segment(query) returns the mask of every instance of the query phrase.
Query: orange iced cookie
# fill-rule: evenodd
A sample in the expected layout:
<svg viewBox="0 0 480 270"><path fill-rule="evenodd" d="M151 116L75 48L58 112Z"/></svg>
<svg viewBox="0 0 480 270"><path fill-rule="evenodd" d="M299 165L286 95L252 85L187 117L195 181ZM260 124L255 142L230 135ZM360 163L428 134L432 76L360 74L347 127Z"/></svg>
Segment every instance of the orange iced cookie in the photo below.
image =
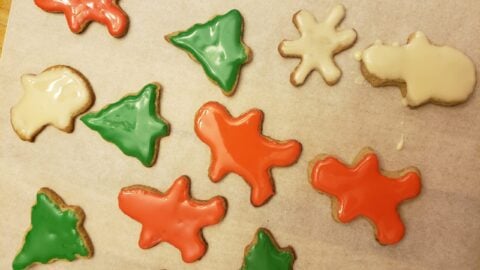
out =
<svg viewBox="0 0 480 270"><path fill-rule="evenodd" d="M298 11L293 17L293 22L300 33L300 38L296 40L283 40L279 45L278 49L280 54L284 57L292 57L301 58L301 62L291 74L290 79L291 83L295 86L302 85L311 72L315 70L319 72L328 85L333 85L337 83L340 78L342 73L334 60L335 55L351 47L356 41L357 35L354 29L341 30L337 29L339 24L343 21L346 12L344 6L339 4L333 8L325 20L319 23L314 16L307 11L303 10Z"/></svg>
<svg viewBox="0 0 480 270"><path fill-rule="evenodd" d="M46 12L60 13L64 13L70 30L74 33L81 33L91 21L95 21L105 25L111 35L118 38L124 36L128 30L129 20L127 14L119 7L116 0L34 0L35 4Z"/></svg>
<svg viewBox="0 0 480 270"><path fill-rule="evenodd" d="M207 246L202 235L202 228L211 225L219 223L225 215L227 207L226 201L223 197L217 196L207 201L201 201L190 198L190 179L184 175L177 179L166 193L162 193L154 188L138 185L123 188L120 192L118 197L119 207L124 213L142 224L142 228L139 242L139 246L144 249L150 248L162 242L168 242L180 250L182 257L184 261L190 263L200 259L206 252Z"/></svg>
<svg viewBox="0 0 480 270"><path fill-rule="evenodd" d="M352 166L346 165L333 156L320 155L309 164L309 175L312 186L321 193L325 193L333 198L333 214L336 220L346 224L359 216L365 216L376 228L376 238L379 243L384 245L397 243L404 237L405 227L397 211L398 205L407 199L411 199L419 195L421 187L419 171L415 168L411 167L395 172L385 172L380 170L377 156L371 149L367 148L360 152Z"/></svg>
<svg viewBox="0 0 480 270"><path fill-rule="evenodd" d="M274 186L270 171L272 167L293 165L298 159L302 149L301 144L296 140L280 141L272 139L261 134L263 117L263 112L255 108L237 117L232 117L224 106L215 102L209 102L202 106L198 111L195 118L195 131L199 138L210 147L212 155L211 165L209 169L209 177L216 183L229 173L233 172L241 176L252 188L251 201L254 206L260 206L267 202L274 193Z"/></svg>

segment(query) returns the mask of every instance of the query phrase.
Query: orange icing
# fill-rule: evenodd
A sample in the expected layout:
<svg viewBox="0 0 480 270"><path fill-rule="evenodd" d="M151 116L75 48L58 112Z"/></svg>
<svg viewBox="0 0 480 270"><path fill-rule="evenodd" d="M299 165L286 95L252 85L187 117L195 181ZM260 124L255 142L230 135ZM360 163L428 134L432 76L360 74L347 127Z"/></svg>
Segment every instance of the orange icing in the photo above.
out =
<svg viewBox="0 0 480 270"><path fill-rule="evenodd" d="M404 225L397 211L397 207L402 201L416 197L420 192L421 186L419 172L407 168L400 178L392 178L383 176L379 168L378 159L375 153L370 152L364 155L358 163L352 167L347 166L335 158L330 156L319 159L314 162L310 175L313 187L320 192L324 192L336 198L338 203L338 212L334 213L339 221L345 223L349 222L359 216L364 216L376 225L376 238L382 245L395 244L403 238L405 230Z"/></svg>
<svg viewBox="0 0 480 270"><path fill-rule="evenodd" d="M173 184L167 192L163 194L155 189L139 185L123 188L120 192L118 197L119 207L124 213L142 224L142 229L139 241L139 246L144 249L150 248L162 242L168 242L180 250L183 260L188 263L193 262L199 259L205 254L207 247L202 235L201 231L203 227L219 223L225 215L227 206L225 199L219 196L213 198L207 201L200 201L192 199L190 195L190 182L189 178L185 176L180 176Z"/></svg>
<svg viewBox="0 0 480 270"><path fill-rule="evenodd" d="M118 38L125 35L129 24L129 20L128 17L122 9L117 5L115 0L34 0L35 4L42 9L48 12L64 13L71 32L78 33L82 32L86 25L92 21L96 21L107 26L109 33L113 36Z"/></svg>
<svg viewBox="0 0 480 270"><path fill-rule="evenodd" d="M232 117L224 106L215 102L209 102L202 106L198 111L195 118L195 131L199 138L210 147L212 155L211 165L209 169L209 175L213 182L218 182L228 173L233 172L243 177L252 189L251 201L254 206L262 206L274 193L274 188L270 170L273 166L288 166L296 162L302 150L301 144L295 140L281 141L276 141L261 134L261 127L263 119L263 112L257 109L253 109L236 118Z"/></svg>

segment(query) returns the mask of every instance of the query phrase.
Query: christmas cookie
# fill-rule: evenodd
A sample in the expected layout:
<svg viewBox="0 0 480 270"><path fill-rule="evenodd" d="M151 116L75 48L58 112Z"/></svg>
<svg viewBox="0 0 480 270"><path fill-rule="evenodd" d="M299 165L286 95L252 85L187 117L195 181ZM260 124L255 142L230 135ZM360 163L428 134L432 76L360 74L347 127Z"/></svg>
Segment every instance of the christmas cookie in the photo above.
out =
<svg viewBox="0 0 480 270"><path fill-rule="evenodd" d="M81 117L81 121L90 128L98 132L104 139L117 145L124 154L137 158L143 165L148 167L153 165L157 155L158 149L159 139L169 135L169 124L159 116L157 111L160 87L158 84L148 84L136 95L129 95L95 113L89 113Z"/></svg>
<svg viewBox="0 0 480 270"><path fill-rule="evenodd" d="M337 27L345 17L345 8L341 5L337 5L330 13L324 22L319 23L312 14L306 11L302 10L296 13L293 18L293 22L301 35L299 39L294 41L289 41L285 40L280 43L278 49L280 54L284 57L292 57L301 58L301 62L295 69L290 77L291 83L296 86L302 85L310 73L315 70L320 73L327 84L332 85L336 84L340 78L342 73L335 63L333 57L338 53L349 48L355 43L357 35L355 30L351 29L339 31Z"/></svg>
<svg viewBox="0 0 480 270"><path fill-rule="evenodd" d="M116 0L34 0L35 4L46 12L59 13L64 13L70 29L73 33L81 33L91 21L95 21L107 26L109 33L113 36L118 38L124 36L127 31L129 23L128 15L117 5Z"/></svg>
<svg viewBox="0 0 480 270"><path fill-rule="evenodd" d="M259 269L264 270L289 270L293 269L293 265L295 258L295 254L293 248L289 246L285 248L279 247L270 231L264 228L257 229L257 231L254 239L251 244L246 247L244 261L241 270L255 270Z"/></svg>
<svg viewBox="0 0 480 270"><path fill-rule="evenodd" d="M207 245L204 240L202 234L202 228L219 223L225 215L227 207L226 200L222 197L218 196L206 201L201 201L190 198L190 179L184 175L177 179L166 193L162 193L154 188L138 185L123 188L120 192L118 198L119 208L127 215L142 224L142 228L139 242L139 246L144 249L150 248L162 242L167 242L179 249L185 262L190 263L200 259L206 253Z"/></svg>
<svg viewBox="0 0 480 270"><path fill-rule="evenodd" d="M251 201L254 206L260 206L267 202L274 193L274 186L270 171L272 167L293 165L298 159L302 149L301 144L296 140L278 141L261 134L263 118L263 112L255 108L237 117L233 117L222 104L210 102L203 105L196 114L194 128L198 137L210 147L212 158L209 170L209 176L212 181L218 182L228 173L233 172L241 176L251 186Z"/></svg>
<svg viewBox="0 0 480 270"><path fill-rule="evenodd" d="M81 73L71 67L59 65L50 67L37 75L29 74L21 76L21 80L24 91L23 96L20 100L11 110L11 123L16 133L22 140L33 141L38 133L47 125L52 125L58 129L67 132L73 131L75 117L89 109L94 101L94 95L89 83Z"/></svg>
<svg viewBox="0 0 480 270"><path fill-rule="evenodd" d="M232 10L225 14L217 16L211 20L203 24L196 24L187 30L170 34L165 37L167 41L184 50L195 60L201 64L205 72L210 79L221 88L224 94L228 96L233 95L238 81L242 65L250 61L252 56L251 49L242 42L243 30L243 18L238 10Z"/></svg>
<svg viewBox="0 0 480 270"><path fill-rule="evenodd" d="M47 188L42 188L37 194L37 203L32 207L31 218L31 227L27 234L22 248L15 258L12 266L14 270L21 270L26 269L35 264L44 264L51 263L58 260L65 260L72 261L80 257L90 258L93 254L93 246L83 226L85 215L82 209L77 206L66 205L62 199L53 191Z"/></svg>
<svg viewBox="0 0 480 270"><path fill-rule="evenodd" d="M373 150L366 148L360 152L352 165L346 165L333 156L321 155L309 163L309 176L313 188L332 197L333 215L338 222L347 223L359 216L367 218L375 227L376 239L381 245L395 244L403 238L405 231L404 225L397 210L398 206L405 200L414 198L419 195L421 187L420 178L420 173L416 168L411 167L395 172L385 172L380 169L378 159Z"/></svg>
<svg viewBox="0 0 480 270"><path fill-rule="evenodd" d="M428 102L444 105L455 105L466 101L474 90L476 82L476 73L475 66L471 59L460 51L448 46L437 46L432 44L422 31L411 34L405 46L391 45L385 45L378 41L363 52L361 56L361 70L365 78L375 87L393 85L400 88L405 104L411 107L416 107Z"/></svg>

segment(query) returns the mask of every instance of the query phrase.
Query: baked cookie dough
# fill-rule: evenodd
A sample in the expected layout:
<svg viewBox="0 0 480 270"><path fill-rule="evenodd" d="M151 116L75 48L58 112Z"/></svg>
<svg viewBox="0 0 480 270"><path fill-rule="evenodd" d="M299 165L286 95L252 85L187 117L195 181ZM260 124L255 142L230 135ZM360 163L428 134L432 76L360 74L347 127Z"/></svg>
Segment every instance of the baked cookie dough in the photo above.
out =
<svg viewBox="0 0 480 270"><path fill-rule="evenodd" d="M280 43L278 47L279 53L284 57L292 57L301 58L301 62L291 74L290 79L291 83L295 86L302 85L311 72L315 70L321 74L325 82L329 85L333 85L337 83L340 78L342 73L334 61L334 56L340 52L349 48L355 43L357 35L354 29L342 30L338 30L337 27L345 17L345 9L343 5L336 5L327 17L325 21L319 23L312 14L302 9L294 15L293 22L301 35L298 40L291 41L285 40Z"/></svg>
<svg viewBox="0 0 480 270"><path fill-rule="evenodd" d="M459 50L446 46L438 46L431 43L424 33L416 32L411 34L406 45L385 45L379 40L369 47L360 55L361 70L365 78L375 87L392 85L400 88L404 104L413 108L429 102L441 105L449 106L458 104L466 101L475 89L476 79L476 71L475 66L471 59Z"/></svg>

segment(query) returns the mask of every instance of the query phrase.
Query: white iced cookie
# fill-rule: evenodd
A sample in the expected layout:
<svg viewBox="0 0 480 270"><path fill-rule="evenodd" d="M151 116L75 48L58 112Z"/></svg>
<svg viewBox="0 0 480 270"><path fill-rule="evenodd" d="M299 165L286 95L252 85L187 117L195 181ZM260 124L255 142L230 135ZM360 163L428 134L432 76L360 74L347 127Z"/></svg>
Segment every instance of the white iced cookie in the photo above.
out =
<svg viewBox="0 0 480 270"><path fill-rule="evenodd" d="M22 140L33 141L36 135L47 125L52 125L61 130L70 133L73 129L73 121L76 116L84 112L92 105L94 98L93 92L88 82L82 74L71 67L65 66L54 66L49 68L37 75L26 74L21 77L21 81L24 91L23 96L19 102L11 109L11 122L15 131Z"/></svg>
<svg viewBox="0 0 480 270"><path fill-rule="evenodd" d="M306 78L313 70L317 70L322 76L326 83L330 85L337 83L340 78L342 73L335 63L333 58L335 54L347 49L355 43L357 35L355 30L351 29L340 31L336 29L345 16L345 9L343 5L337 5L330 13L324 22L318 23L313 15L306 11L302 10L296 13L293 18L293 22L302 36L297 40L291 41L284 40L280 43L278 49L281 55L285 57L296 57L302 59L300 64L294 70L290 77L291 83L296 86L303 84Z"/></svg>
<svg viewBox="0 0 480 270"><path fill-rule="evenodd" d="M415 107L430 102L442 105L454 105L466 101L475 88L476 78L475 66L471 59L460 51L447 46L436 46L431 44L423 32L416 32L410 36L406 45L401 46L397 44L391 45L384 45L379 41L365 50L361 56L361 69L365 78L374 86L394 85L400 87L406 106Z"/></svg>

